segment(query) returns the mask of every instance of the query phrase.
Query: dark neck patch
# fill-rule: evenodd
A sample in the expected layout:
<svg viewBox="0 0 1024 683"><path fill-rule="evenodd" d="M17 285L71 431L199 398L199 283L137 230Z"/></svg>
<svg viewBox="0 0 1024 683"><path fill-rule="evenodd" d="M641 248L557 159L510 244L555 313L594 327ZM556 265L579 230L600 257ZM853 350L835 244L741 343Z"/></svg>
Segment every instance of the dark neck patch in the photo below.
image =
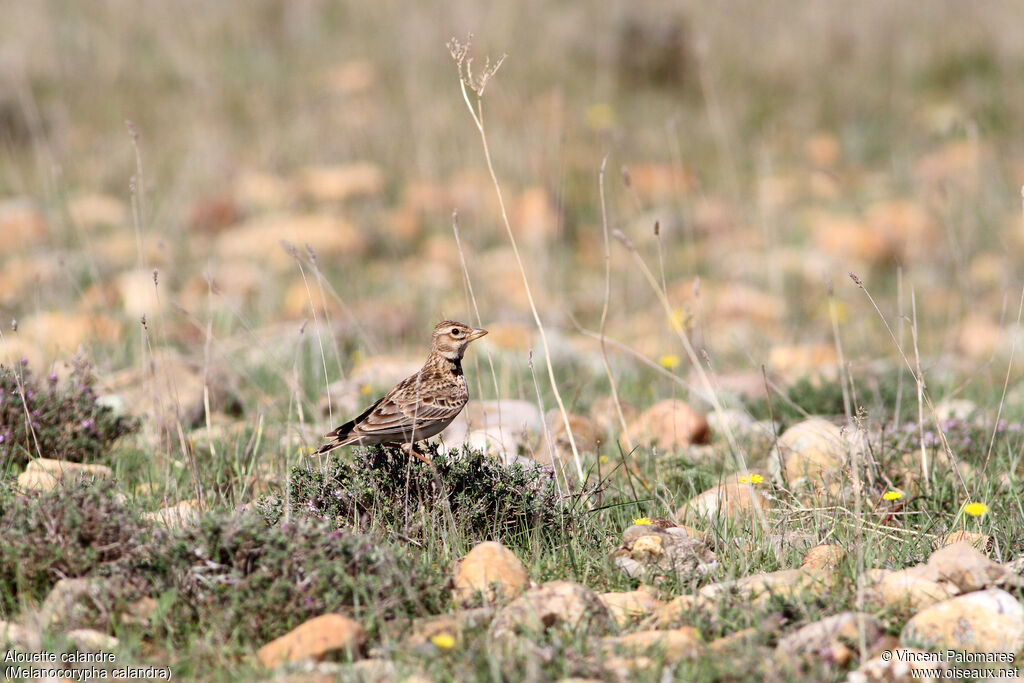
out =
<svg viewBox="0 0 1024 683"><path fill-rule="evenodd" d="M454 361L450 361L450 369L453 375L458 376L463 376L463 371L461 363L461 360L456 360Z"/></svg>

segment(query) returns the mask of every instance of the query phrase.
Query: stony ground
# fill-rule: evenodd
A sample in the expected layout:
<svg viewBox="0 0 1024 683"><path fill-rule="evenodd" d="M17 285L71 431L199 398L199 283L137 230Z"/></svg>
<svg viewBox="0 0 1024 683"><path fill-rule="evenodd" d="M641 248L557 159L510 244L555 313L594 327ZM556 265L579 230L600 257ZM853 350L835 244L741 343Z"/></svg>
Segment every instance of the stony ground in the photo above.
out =
<svg viewBox="0 0 1024 683"><path fill-rule="evenodd" d="M1018 4L899 6L874 0L843 8L743 1L727 6L525 2L489 7L457 0L443 16L430 7L318 2L200 5L179 12L160 2L112 0L94 7L12 4L0 25L0 583L0 651L20 667L74 664L85 671L197 680L919 680L1017 670L1024 645L1023 394L1020 377L1024 97ZM465 359L472 402L432 447L432 467L377 448L310 457L326 433L421 365L431 324L448 317L490 329ZM509 55L480 98L468 88L469 112L446 41L470 33L475 86L488 56Z"/></svg>

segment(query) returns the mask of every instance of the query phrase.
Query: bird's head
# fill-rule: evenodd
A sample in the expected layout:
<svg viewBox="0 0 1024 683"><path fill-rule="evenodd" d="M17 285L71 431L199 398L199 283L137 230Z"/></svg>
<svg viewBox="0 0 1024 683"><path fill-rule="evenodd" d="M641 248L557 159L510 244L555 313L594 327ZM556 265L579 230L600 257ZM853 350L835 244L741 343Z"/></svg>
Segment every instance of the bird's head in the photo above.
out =
<svg viewBox="0 0 1024 683"><path fill-rule="evenodd" d="M443 321L434 328L432 338L432 351L452 361L461 360L469 343L487 334L487 329L473 328L461 323L452 321Z"/></svg>

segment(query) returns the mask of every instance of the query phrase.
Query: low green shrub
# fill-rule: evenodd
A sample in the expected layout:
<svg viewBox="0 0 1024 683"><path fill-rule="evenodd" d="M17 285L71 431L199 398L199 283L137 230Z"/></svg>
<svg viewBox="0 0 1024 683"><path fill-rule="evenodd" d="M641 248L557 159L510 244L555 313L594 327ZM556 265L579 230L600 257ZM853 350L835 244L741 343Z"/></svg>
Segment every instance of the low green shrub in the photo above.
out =
<svg viewBox="0 0 1024 683"><path fill-rule="evenodd" d="M24 360L14 366L0 365L0 472L12 472L15 465L23 465L41 453L44 457L76 462L102 460L112 443L120 437L137 429L140 424L137 419L115 414L111 408L98 402L89 365L80 359L74 362L69 376L62 383L54 373L41 382L33 375Z"/></svg>
<svg viewBox="0 0 1024 683"><path fill-rule="evenodd" d="M275 495L261 500L261 508L270 522L281 520L287 503L293 515L333 520L337 524L368 529L376 527L420 538L451 525L468 541L488 539L512 541L537 533L543 536L557 530L560 534L574 518L572 510L561 503L551 471L538 466L517 464L508 466L468 448L443 454L430 446L431 467L411 460L401 450L379 446L356 450L354 461L346 461L335 454L323 469L313 466L297 467L292 471L289 496Z"/></svg>

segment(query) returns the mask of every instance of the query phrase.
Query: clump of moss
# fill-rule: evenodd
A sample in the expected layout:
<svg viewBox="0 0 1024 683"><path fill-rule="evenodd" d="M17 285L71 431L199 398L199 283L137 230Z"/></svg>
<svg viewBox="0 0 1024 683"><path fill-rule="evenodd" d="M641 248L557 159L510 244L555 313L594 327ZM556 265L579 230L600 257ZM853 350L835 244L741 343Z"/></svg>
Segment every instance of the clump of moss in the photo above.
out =
<svg viewBox="0 0 1024 683"><path fill-rule="evenodd" d="M376 537L336 529L324 521L300 518L292 522L268 526L256 515L211 514L203 517L197 527L172 532L156 531L144 550L122 565L120 570L136 579L144 578L152 595L176 594L172 610L174 630L184 639L197 632L240 643L262 642L278 636L306 620L328 612L348 613L368 626L398 615L437 613L444 607L446 574L417 567L417 557Z"/></svg>
<svg viewBox="0 0 1024 683"><path fill-rule="evenodd" d="M335 454L325 468L299 467L293 470L287 499L279 495L264 499L260 506L269 521L276 522L282 518L286 500L293 515L330 519L338 524L370 528L377 527L415 537L421 537L453 525L469 541L486 539L511 540L538 532L545 534L562 530L573 518L571 509L561 504L551 472L538 465L505 465L469 448L442 454L430 446L431 467L412 460L399 450L379 446L357 450L354 461L345 461Z"/></svg>
<svg viewBox="0 0 1024 683"><path fill-rule="evenodd" d="M88 364L80 360L74 362L69 376L63 382L54 374L41 381L33 375L24 360L14 366L0 365L0 471L12 471L12 465L23 465L40 452L50 458L76 462L101 460L116 439L139 428L138 420L117 414L109 407L100 403L93 387L93 379Z"/></svg>
<svg viewBox="0 0 1024 683"><path fill-rule="evenodd" d="M147 528L137 515L119 502L112 483L105 481L74 483L43 494L17 494L5 486L0 499L0 596L0 605L6 613L15 610L19 596L41 600L59 579L90 576L104 565L110 565L141 550Z"/></svg>

